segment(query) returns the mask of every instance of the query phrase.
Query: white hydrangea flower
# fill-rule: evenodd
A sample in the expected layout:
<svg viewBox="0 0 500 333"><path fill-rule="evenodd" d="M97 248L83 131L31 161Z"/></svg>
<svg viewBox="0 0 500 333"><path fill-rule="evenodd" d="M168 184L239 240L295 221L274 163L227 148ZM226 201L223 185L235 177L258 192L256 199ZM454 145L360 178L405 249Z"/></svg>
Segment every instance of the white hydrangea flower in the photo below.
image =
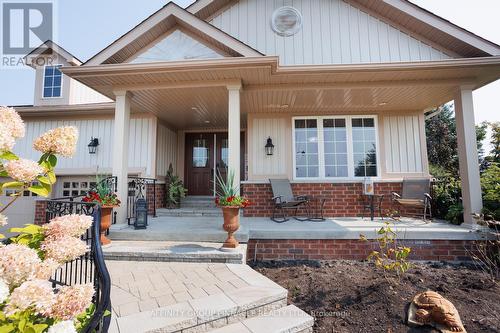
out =
<svg viewBox="0 0 500 333"><path fill-rule="evenodd" d="M16 139L24 137L25 133L25 126L23 121L17 112L13 108L2 106L0 106L0 123L8 127L8 132L12 137Z"/></svg>
<svg viewBox="0 0 500 333"><path fill-rule="evenodd" d="M70 320L65 320L67 321L62 321L52 326L48 329L48 333L77 333L76 329L72 321Z"/></svg>
<svg viewBox="0 0 500 333"><path fill-rule="evenodd" d="M78 129L73 126L65 126L50 130L35 140L33 144L34 149L43 153L50 153L60 155L66 157L71 157L74 155L78 138Z"/></svg>
<svg viewBox="0 0 500 333"><path fill-rule="evenodd" d="M2 279L0 279L0 304L2 303L8 298L9 294L9 287L6 282Z"/></svg>
<svg viewBox="0 0 500 333"><path fill-rule="evenodd" d="M8 175L13 179L17 181L24 182L24 183L31 182L38 176L44 172L43 168L35 162L27 159L19 159L17 160L13 160L6 163L4 167Z"/></svg>
<svg viewBox="0 0 500 333"><path fill-rule="evenodd" d="M15 139L14 138L11 134L7 125L3 123L0 122L0 151L11 151L13 148L15 143Z"/></svg>

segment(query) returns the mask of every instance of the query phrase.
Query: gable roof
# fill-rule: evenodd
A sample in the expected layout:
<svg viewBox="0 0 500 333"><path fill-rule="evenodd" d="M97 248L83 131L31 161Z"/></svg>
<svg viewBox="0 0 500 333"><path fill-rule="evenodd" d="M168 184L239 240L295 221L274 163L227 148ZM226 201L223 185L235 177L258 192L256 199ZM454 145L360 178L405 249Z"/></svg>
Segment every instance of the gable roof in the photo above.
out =
<svg viewBox="0 0 500 333"><path fill-rule="evenodd" d="M403 28L439 45L463 57L476 57L500 55L500 46L477 35L425 9L414 4L407 0L343 0L363 10L374 14L395 25ZM197 0L186 8L187 10L203 20L207 20L225 8L238 0Z"/></svg>
<svg viewBox="0 0 500 333"><path fill-rule="evenodd" d="M262 54L249 46L204 21L172 2L169 3L143 21L131 30L119 38L114 42L87 61L83 65L94 65L103 64L122 63L154 42L170 30L178 26L188 30L201 39L233 56L262 56Z"/></svg>
<svg viewBox="0 0 500 333"><path fill-rule="evenodd" d="M79 66L83 63L79 59L63 48L56 43L51 40L47 40L24 57L27 65L34 68L32 61L27 61L30 59L36 58L41 55L48 54L50 50L58 54L66 60L70 64L74 66Z"/></svg>

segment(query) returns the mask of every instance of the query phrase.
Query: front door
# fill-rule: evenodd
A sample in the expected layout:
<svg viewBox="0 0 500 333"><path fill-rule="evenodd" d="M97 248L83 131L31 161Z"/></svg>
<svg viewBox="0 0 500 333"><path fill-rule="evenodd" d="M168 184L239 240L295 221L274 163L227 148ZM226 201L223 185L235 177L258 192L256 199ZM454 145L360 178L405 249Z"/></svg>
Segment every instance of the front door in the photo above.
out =
<svg viewBox="0 0 500 333"><path fill-rule="evenodd" d="M220 132L218 133L186 133L185 145L186 149L185 154L185 185L188 190L188 195L214 195L215 187L215 173L220 174L224 180L227 175L228 151L228 136L227 132ZM244 180L244 133L241 134L241 179Z"/></svg>
<svg viewBox="0 0 500 333"><path fill-rule="evenodd" d="M214 154L214 133L190 133L186 135L186 174L185 184L188 191L188 195L213 195L213 176Z"/></svg>

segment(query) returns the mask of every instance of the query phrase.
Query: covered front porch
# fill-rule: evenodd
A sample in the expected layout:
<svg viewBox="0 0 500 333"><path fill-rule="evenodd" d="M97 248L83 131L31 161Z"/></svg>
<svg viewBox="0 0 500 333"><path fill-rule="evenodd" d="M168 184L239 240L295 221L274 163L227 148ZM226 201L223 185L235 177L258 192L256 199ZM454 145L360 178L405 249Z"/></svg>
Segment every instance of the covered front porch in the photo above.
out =
<svg viewBox="0 0 500 333"><path fill-rule="evenodd" d="M162 179L170 160L181 179L187 181L190 164L200 162L187 154L205 146L193 145L185 149L191 135L214 135L213 147L217 146L217 140L227 135L226 151L214 149L199 156L207 169L202 183L212 184L218 161L224 161L225 166L236 174L244 194L257 191L254 211L265 212L269 198L268 178L288 178L298 188L321 192L326 185L343 198L346 186L356 191L364 178L371 177L380 188L388 188L407 177L429 177L424 126L425 112L451 100L455 101L460 165L466 226L474 226L472 214L480 212L482 207L476 146L472 91L495 79L500 71L499 60L494 58L459 59L413 63L310 66L280 66L276 57L243 57L212 60L195 60L179 62L88 66L62 69L65 73L116 100L114 138L115 146L113 153L113 175L118 178L118 196L127 196L129 123L131 113L147 113L154 116L158 125L156 132L152 134L156 141L156 164L151 176ZM349 152L345 154L345 162L327 162L329 152L317 145L318 152L307 153L315 162L299 163L296 127L307 129L313 126L318 135L316 142L325 142L326 127L344 126L347 133L354 136L354 126L368 127L363 134L375 132L373 137L362 142L376 147L376 157L358 173L357 162L368 160L368 155L357 158L352 137L347 136L343 143ZM264 147L269 136L273 139L275 150L272 156L266 155ZM339 212L333 207L329 216L357 216L357 211ZM118 223L123 222L126 208L124 204L118 211ZM328 223L317 226L323 230ZM340 202L334 197L332 204Z"/></svg>

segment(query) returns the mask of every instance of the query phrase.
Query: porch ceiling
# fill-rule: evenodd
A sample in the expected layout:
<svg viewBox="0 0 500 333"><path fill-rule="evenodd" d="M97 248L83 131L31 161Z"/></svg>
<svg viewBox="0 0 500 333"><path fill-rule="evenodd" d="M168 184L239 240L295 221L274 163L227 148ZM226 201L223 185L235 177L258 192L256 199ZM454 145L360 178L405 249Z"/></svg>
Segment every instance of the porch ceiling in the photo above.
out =
<svg viewBox="0 0 500 333"><path fill-rule="evenodd" d="M132 91L133 109L150 112L177 128L227 128L227 105L228 97L226 85L236 82L242 82L241 106L244 122L247 112L325 113L340 112L398 112L422 110L451 101L458 86L468 85L475 89L500 78L500 57L496 57L417 63L318 66L279 66L277 57L259 57L255 58L239 58L182 62L88 66L63 68L63 72L113 99L114 91L123 90Z"/></svg>

